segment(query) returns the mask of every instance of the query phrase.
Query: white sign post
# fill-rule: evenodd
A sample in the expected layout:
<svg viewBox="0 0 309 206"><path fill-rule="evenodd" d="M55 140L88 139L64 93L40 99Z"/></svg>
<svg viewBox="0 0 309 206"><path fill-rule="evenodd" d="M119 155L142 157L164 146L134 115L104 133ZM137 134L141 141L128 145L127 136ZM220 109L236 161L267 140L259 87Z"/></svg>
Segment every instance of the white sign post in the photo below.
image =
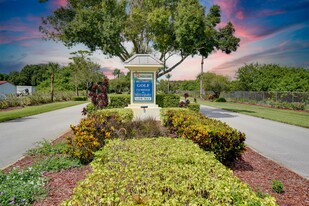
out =
<svg viewBox="0 0 309 206"><path fill-rule="evenodd" d="M129 106L128 104L128 108L132 109L134 114L134 119L140 119L153 118L160 121L160 109L156 103L156 73L159 68L163 67L163 63L159 60L153 56L149 54L137 54L132 57L124 62L124 66L130 70L131 74L131 101Z"/></svg>

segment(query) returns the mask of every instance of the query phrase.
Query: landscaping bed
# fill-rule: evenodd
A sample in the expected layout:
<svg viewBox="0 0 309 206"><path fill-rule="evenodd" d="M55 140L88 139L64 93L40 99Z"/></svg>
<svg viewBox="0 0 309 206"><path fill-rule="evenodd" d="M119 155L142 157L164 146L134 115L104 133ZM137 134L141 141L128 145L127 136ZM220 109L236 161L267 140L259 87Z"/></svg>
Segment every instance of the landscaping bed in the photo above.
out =
<svg viewBox="0 0 309 206"><path fill-rule="evenodd" d="M252 193L254 195L263 198L266 192L275 197L280 205L308 205L309 201L308 195L309 187L309 182L305 179L254 152L247 147L246 150L241 149L239 152L244 152L241 159L238 158L232 167L234 174L247 183L255 190L256 194ZM63 169L57 172L44 172L43 174L48 180L46 187L47 192L47 197L35 202L35 205L59 205L62 201L67 199L71 196L73 189L77 185L77 181L84 179L87 173L92 171L89 166L80 166L67 169ZM85 125L97 125L99 130L87 130L87 132L95 137L100 133L112 135L117 135L121 139L125 139L123 131L116 127L111 130L111 125L103 123L99 125L95 124L97 118L109 117L110 114L114 114L115 109L112 113L105 111L95 118L93 116L90 122L84 122L78 126L85 128ZM136 130L129 131L129 128L137 127L139 132L145 130L149 134L154 134L154 130L165 130L161 133L155 135L168 135L166 129L158 124L150 121L142 124L138 123L129 123L126 127L126 133L137 135ZM32 156L27 156L4 171L7 172L15 166L19 166L25 168L38 160L38 156L34 156L32 152ZM202 144L202 148L207 150L216 149L207 147L204 143L209 137L208 133L215 137L218 133L212 132L211 127L208 127L209 132L203 134L198 140L192 139L196 144ZM229 132L221 134L232 140L242 138L242 135L222 124ZM272 191L272 180L277 180L283 183L283 194L278 194ZM73 133L69 132L53 142L61 145L67 135L73 137ZM78 134L80 139L84 141L84 132L75 127L74 133ZM56 147L59 149L49 149L48 153L55 152L58 154L62 147ZM121 116L129 119L131 115L124 110ZM136 195L136 202L146 200ZM218 122L214 122L204 119L209 124L221 124ZM220 160L222 154L217 153L216 158ZM179 121L179 117L172 117L171 120ZM228 144L218 146L219 149L223 146L228 149ZM170 126L176 128L177 125L171 122ZM37 150L38 153L42 153L47 152L44 150ZM158 125L150 129L144 129L150 127L150 125ZM112 121L119 122L117 117ZM172 137L178 137L175 132ZM182 134L187 134L185 129ZM142 137L146 134L139 133ZM234 201L242 201L239 198ZM184 138L191 139L185 135ZM144 141L142 139L134 141ZM101 128L105 128L104 132ZM152 151L149 155L153 155ZM77 149L77 146L72 145ZM112 132L116 130L115 134ZM155 147L155 150L159 147ZM208 152L203 153L208 154ZM127 138L131 139L132 137Z"/></svg>

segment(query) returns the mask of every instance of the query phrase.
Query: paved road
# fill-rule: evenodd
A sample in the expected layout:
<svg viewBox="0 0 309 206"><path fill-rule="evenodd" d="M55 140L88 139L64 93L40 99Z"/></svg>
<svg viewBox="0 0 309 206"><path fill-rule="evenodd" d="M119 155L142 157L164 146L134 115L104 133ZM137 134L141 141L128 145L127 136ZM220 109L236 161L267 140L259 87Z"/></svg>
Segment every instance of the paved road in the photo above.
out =
<svg viewBox="0 0 309 206"><path fill-rule="evenodd" d="M227 123L232 127L238 129L246 134L246 144L261 154L273 160L291 170L308 179L309 179L309 129L290 125L273 121L223 110L202 105L201 108L202 113L211 118L215 118Z"/></svg>
<svg viewBox="0 0 309 206"><path fill-rule="evenodd" d="M82 109L87 104L83 104L75 106L66 108L54 111L41 114L18 119L6 122L0 123L0 168L3 168L13 163L22 157L25 152L29 149L35 147L36 143L45 139L48 140L52 140L64 133L68 130L71 124L77 124L82 117L81 113Z"/></svg>

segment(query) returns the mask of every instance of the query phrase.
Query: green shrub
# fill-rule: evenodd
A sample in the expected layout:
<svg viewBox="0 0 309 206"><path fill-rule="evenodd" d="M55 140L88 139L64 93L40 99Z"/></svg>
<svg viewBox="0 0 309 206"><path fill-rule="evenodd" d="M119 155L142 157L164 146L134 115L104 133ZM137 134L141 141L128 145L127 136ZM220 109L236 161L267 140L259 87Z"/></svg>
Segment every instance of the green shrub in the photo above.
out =
<svg viewBox="0 0 309 206"><path fill-rule="evenodd" d="M267 102L271 107L279 109L284 109L301 110L305 110L306 103L305 105L305 103L293 102L292 103L284 102L269 101Z"/></svg>
<svg viewBox="0 0 309 206"><path fill-rule="evenodd" d="M284 193L284 184L280 181L276 180L272 180L272 190L277 193L280 194Z"/></svg>
<svg viewBox="0 0 309 206"><path fill-rule="evenodd" d="M40 142L38 142L36 147L32 149L30 149L25 153L28 155L33 155L31 156L38 155L50 155L61 154L65 154L65 152L67 149L67 145L65 142L61 142L55 145L46 140Z"/></svg>
<svg viewBox="0 0 309 206"><path fill-rule="evenodd" d="M86 109L87 112L85 113L89 115L95 112L96 109L95 108L93 104L91 103L90 103L85 106L87 107L83 109Z"/></svg>
<svg viewBox="0 0 309 206"><path fill-rule="evenodd" d="M196 145L187 140L166 138L161 138L150 138L146 139L122 141L116 140L109 141L107 145L101 150L96 153L96 157L92 165L93 173L89 174L87 178L76 187L70 199L62 203L62 205L170 205L276 205L274 197L267 196L263 199L259 198L248 186L233 175L232 171L227 169L214 158L213 154L204 152Z"/></svg>
<svg viewBox="0 0 309 206"><path fill-rule="evenodd" d="M222 97L216 99L213 101L218 102L226 102L226 99Z"/></svg>
<svg viewBox="0 0 309 206"><path fill-rule="evenodd" d="M240 158L245 149L245 134L234 129L228 126L228 125L217 120L207 118L203 114L195 112L185 109L168 109L161 112L163 125L167 127L169 131L175 133L180 137L190 139L201 147L205 150L214 152L217 159L221 162L225 164L229 164L235 160Z"/></svg>
<svg viewBox="0 0 309 206"><path fill-rule="evenodd" d="M8 95L6 99L4 100L0 100L0 109L3 109L11 107L24 106L40 105L41 104L51 103L51 97L49 92L38 92L31 95L18 97L15 95ZM55 92L54 97L54 102L64 101L68 101L72 100L74 96L74 92Z"/></svg>
<svg viewBox="0 0 309 206"><path fill-rule="evenodd" d="M75 96L71 99L74 101L86 101L89 99L85 96Z"/></svg>
<svg viewBox="0 0 309 206"><path fill-rule="evenodd" d="M33 168L40 171L57 172L63 169L69 169L71 168L80 166L80 164L79 160L63 156L54 156L56 157L49 156L51 157L47 157L39 161L33 165Z"/></svg>
<svg viewBox="0 0 309 206"><path fill-rule="evenodd" d="M128 94L119 94L115 95L109 95L110 102L108 106L108 108L122 108L127 107L130 103L130 95Z"/></svg>
<svg viewBox="0 0 309 206"><path fill-rule="evenodd" d="M66 146L63 142L53 145L49 141L44 141L39 143L37 147L33 149L27 151L27 155L32 155L45 158L40 158L30 167L26 169L22 170L18 168L14 168L13 170L8 173L4 173L0 171L0 205L30 205L45 195L47 191L46 190L45 186L47 179L43 176L44 172L55 172L59 171L63 169L67 169L80 166L80 162L76 159L70 158L63 154Z"/></svg>
<svg viewBox="0 0 309 206"><path fill-rule="evenodd" d="M157 94L156 97L156 102L159 106L160 107L164 108L169 107L178 107L178 105L180 100L180 96L175 94Z"/></svg>
<svg viewBox="0 0 309 206"><path fill-rule="evenodd" d="M120 127L121 128L116 128L116 132L115 137L123 139L143 138L146 137L157 137L164 136L166 135L165 131L162 131L161 126L162 128L161 124L154 119L150 118L147 119L139 120L125 122L124 121Z"/></svg>
<svg viewBox="0 0 309 206"><path fill-rule="evenodd" d="M47 192L44 188L45 182L46 184L46 179L41 175L42 171L35 168L30 167L24 170L21 170L17 168L13 169L10 173L6 174L0 171L0 205L29 205L33 203L37 199L43 196Z"/></svg>
<svg viewBox="0 0 309 206"><path fill-rule="evenodd" d="M195 103L192 103L188 105L187 106L188 109L196 112L200 112L200 105Z"/></svg>

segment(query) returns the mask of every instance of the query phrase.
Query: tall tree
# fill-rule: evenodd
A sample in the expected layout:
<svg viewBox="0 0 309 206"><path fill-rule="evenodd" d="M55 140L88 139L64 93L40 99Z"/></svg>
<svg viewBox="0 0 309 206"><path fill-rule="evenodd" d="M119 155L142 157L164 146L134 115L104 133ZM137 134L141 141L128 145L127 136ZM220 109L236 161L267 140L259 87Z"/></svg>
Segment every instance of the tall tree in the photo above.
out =
<svg viewBox="0 0 309 206"><path fill-rule="evenodd" d="M92 52L80 50L76 52L72 52L71 54L76 55L71 58L74 61L68 65L70 66L72 73L72 77L74 82L76 95L77 97L79 94L78 89L79 85L83 84L87 92L92 83L96 83L102 80L103 79L103 75L100 71L100 65L93 62L87 57L92 54L90 53Z"/></svg>
<svg viewBox="0 0 309 206"><path fill-rule="evenodd" d="M309 92L309 70L304 68L300 68L288 67L272 64L250 64L239 68L236 75L237 81L235 84L237 90L248 91L290 91Z"/></svg>
<svg viewBox="0 0 309 206"><path fill-rule="evenodd" d="M198 79L202 79L205 92L206 91L210 91L214 92L215 98L219 98L222 91L227 91L229 88L229 81L228 77L222 75L218 75L214 73L208 72L207 72L198 76Z"/></svg>
<svg viewBox="0 0 309 206"><path fill-rule="evenodd" d="M172 75L171 74L167 74L166 77L168 81L168 90L167 90L169 94L170 90L170 86L169 82L170 84L170 79Z"/></svg>
<svg viewBox="0 0 309 206"><path fill-rule="evenodd" d="M202 6L198 0L104 0L68 0L67 6L56 9L51 16L44 18L40 27L40 31L44 34L46 39L60 40L69 47L79 43L83 43L92 51L99 49L106 55L119 57L123 61L127 59L135 53L156 53L164 63L164 67L158 71L158 78L170 72L183 62L188 56L199 54L206 58L213 50L220 50L227 53L237 50L239 39L233 36L234 30L233 26L230 22L223 28L217 29L217 26L220 21L220 7L216 5L210 8L209 13L206 14L206 9ZM168 67L168 60L175 55L179 57L176 63ZM126 45L132 43L132 50L129 51Z"/></svg>
<svg viewBox="0 0 309 206"><path fill-rule="evenodd" d="M51 102L53 102L54 96L54 80L56 71L59 70L60 66L59 68L59 64L50 62L48 65L49 74L50 74L51 90Z"/></svg>
<svg viewBox="0 0 309 206"><path fill-rule="evenodd" d="M121 70L116 68L115 70L114 68L113 74L115 78L119 79L121 72Z"/></svg>

